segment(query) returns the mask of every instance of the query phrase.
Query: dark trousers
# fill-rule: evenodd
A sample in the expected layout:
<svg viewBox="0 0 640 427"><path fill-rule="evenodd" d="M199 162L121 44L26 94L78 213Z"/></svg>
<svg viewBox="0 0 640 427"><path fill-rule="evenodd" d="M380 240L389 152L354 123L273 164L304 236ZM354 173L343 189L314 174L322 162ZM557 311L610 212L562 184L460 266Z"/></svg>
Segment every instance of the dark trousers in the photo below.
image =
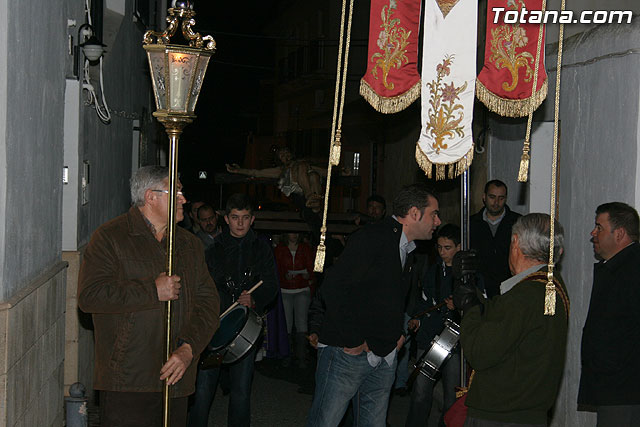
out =
<svg viewBox="0 0 640 427"><path fill-rule="evenodd" d="M193 397L193 402L189 409L189 427L207 427L210 409L213 402L220 375L222 369L228 369L230 380L230 389L228 413L228 425L234 427L248 427L250 423L250 403L251 387L254 371L254 363L257 346L254 346L241 360L235 363L221 368L205 370L198 370L196 382L196 391Z"/></svg>
<svg viewBox="0 0 640 427"><path fill-rule="evenodd" d="M420 373L416 378L412 388L410 405L405 427L422 427L427 426L429 417L431 411L435 382ZM460 354L456 351L444 364L441 368L443 391L443 407L439 421L439 426L444 426L444 414L456 400L455 391L455 387L460 384ZM425 350L419 349L418 354L422 355Z"/></svg>
<svg viewBox="0 0 640 427"><path fill-rule="evenodd" d="M614 406L597 406L597 427L633 427L640 426L640 405L618 405Z"/></svg>
<svg viewBox="0 0 640 427"><path fill-rule="evenodd" d="M117 392L100 390L100 427L161 427L163 423L163 393L127 392ZM171 399L170 419L172 427L186 427L188 397Z"/></svg>

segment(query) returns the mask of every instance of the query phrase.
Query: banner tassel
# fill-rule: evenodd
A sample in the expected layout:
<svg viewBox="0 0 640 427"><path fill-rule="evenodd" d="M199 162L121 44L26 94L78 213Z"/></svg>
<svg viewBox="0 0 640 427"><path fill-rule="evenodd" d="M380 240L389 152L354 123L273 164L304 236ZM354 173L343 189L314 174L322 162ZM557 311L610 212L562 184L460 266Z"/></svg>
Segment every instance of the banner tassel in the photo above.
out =
<svg viewBox="0 0 640 427"><path fill-rule="evenodd" d="M556 290L555 285L553 281L553 264L549 264L548 274L547 272L548 279L545 290L545 302L544 315L553 316L555 315L556 299Z"/></svg>
<svg viewBox="0 0 640 427"><path fill-rule="evenodd" d="M329 161L330 165L334 166L338 166L340 162L341 150L341 129L337 129L335 135L335 139L331 145Z"/></svg>
<svg viewBox="0 0 640 427"><path fill-rule="evenodd" d="M321 233L320 242L317 248L315 260L314 265L314 272L318 273L323 272L325 262L326 254L326 246L325 242L327 229L323 226L321 229Z"/></svg>
<svg viewBox="0 0 640 427"><path fill-rule="evenodd" d="M529 146L529 140L524 142L523 152L521 158L518 175L517 180L519 182L527 182L528 177L529 165L530 161Z"/></svg>

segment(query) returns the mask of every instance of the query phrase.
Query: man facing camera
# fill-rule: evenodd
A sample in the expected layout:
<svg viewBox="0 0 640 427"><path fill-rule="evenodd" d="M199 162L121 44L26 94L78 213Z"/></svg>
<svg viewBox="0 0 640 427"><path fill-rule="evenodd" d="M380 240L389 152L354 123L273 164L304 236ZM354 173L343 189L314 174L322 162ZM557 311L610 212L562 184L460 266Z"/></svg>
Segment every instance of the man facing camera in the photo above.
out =
<svg viewBox="0 0 640 427"><path fill-rule="evenodd" d="M488 300L482 298L477 290L465 281L465 276L474 271L463 266L472 259L472 253L461 253L460 267L453 270L462 276L454 290L454 304L463 311L460 337L465 356L475 371L466 400L469 413L464 427L507 426L546 426L549 412L555 401L564 367L568 324L569 302L565 286L558 272L554 270L554 281L556 297L555 315L545 315L545 295L550 242L550 218L547 214L533 213L519 218L513 226L509 256L509 265L513 276L501 284L501 295ZM554 264L563 252L563 229L556 221L554 241Z"/></svg>
<svg viewBox="0 0 640 427"><path fill-rule="evenodd" d="M255 218L251 201L245 194L236 193L230 196L227 202L224 218L229 227L215 237L213 245L206 250L206 259L210 274L216 282L220 296L220 307L223 312L235 302L256 311L259 316L265 313L268 305L274 301L278 288L275 263L271 247L250 228ZM228 369L230 381L230 394L228 416L228 426L241 427L250 426L250 401L256 351L255 341L244 356L234 363L218 368L198 370L196 392L189 413L189 427L207 427L209 414L216 391L221 369ZM252 293L248 291L261 279L264 283Z"/></svg>

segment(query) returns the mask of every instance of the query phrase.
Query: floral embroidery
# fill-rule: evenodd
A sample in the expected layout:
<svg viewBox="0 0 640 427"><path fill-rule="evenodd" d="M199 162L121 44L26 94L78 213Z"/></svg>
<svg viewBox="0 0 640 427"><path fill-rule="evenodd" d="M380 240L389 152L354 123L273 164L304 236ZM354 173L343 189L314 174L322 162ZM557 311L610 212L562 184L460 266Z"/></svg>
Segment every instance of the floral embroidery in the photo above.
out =
<svg viewBox="0 0 640 427"><path fill-rule="evenodd" d="M411 32L400 26L400 19L391 17L397 8L396 0L390 0L389 5L383 7L381 12L382 24L379 26L383 29L379 34L377 45L382 51L373 54L370 60L376 62L371 72L374 78L378 80L378 72L377 68L380 67L382 71L383 86L389 90L394 90L394 84L388 81L388 75L390 70L395 66L399 70L403 63L408 63L408 59L406 55L409 37Z"/></svg>
<svg viewBox="0 0 640 427"><path fill-rule="evenodd" d="M511 25L507 24L499 26L491 30L491 55L490 59L498 69L507 68L511 74L512 83L502 82L502 88L509 93L517 87L519 78L519 68L525 66L525 82L530 82L533 76L533 71L529 62L533 63L534 59L533 55L526 51L516 53L516 49L526 47L529 41L525 28L521 27L519 23ZM525 5L523 0L508 0L507 6L513 10L517 10ZM518 1L519 5L515 3Z"/></svg>
<svg viewBox="0 0 640 427"><path fill-rule="evenodd" d="M456 134L461 138L465 135L462 127L460 124L464 117L464 112L459 110L463 110L464 106L460 103L456 103L459 98L460 93L466 89L467 85L466 81L462 86L456 87L453 82L449 84L443 82L444 77L449 76L451 71L454 55L447 55L441 64L436 66L437 76L436 80L426 84L431 94L429 102L430 106L428 113L428 120L426 124L426 132L434 138L435 142L432 146L438 155L441 149L447 149L449 144L443 143L445 136L452 140Z"/></svg>
<svg viewBox="0 0 640 427"><path fill-rule="evenodd" d="M442 13L444 18L448 15L451 10L459 1L460 0L436 0L436 2Z"/></svg>

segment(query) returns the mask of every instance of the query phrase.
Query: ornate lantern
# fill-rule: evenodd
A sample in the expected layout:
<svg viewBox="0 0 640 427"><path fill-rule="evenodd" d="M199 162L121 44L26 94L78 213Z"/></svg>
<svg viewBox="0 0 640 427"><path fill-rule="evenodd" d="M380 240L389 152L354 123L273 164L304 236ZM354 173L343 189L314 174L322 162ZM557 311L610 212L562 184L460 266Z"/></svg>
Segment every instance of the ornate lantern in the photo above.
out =
<svg viewBox="0 0 640 427"><path fill-rule="evenodd" d="M172 0L172 7L168 9L167 28L162 32L146 31L143 43L148 57L157 110L153 114L164 126L170 141L169 164L169 199L167 233L167 274L173 276L174 240L176 223L177 175L177 158L179 137L184 127L196 118L194 112L209 60L217 48L214 39L210 36L202 36L190 28L195 24L193 6L188 0ZM169 359L171 352L171 300L166 303L166 327L165 360ZM165 427L169 426L169 385L165 382L163 394L163 404L164 408L163 421ZM182 34L188 45L171 44L170 41L180 24Z"/></svg>

